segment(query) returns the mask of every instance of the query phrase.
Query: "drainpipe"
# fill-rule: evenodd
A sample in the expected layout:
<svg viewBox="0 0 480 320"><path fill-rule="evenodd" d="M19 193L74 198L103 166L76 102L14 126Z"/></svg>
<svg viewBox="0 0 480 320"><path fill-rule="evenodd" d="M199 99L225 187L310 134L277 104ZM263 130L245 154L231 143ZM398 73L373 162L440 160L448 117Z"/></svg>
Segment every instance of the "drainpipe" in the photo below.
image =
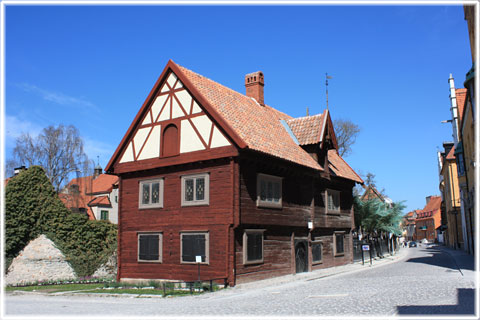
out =
<svg viewBox="0 0 480 320"><path fill-rule="evenodd" d="M452 74L450 74L450 76L448 80L450 88L450 98L452 118L452 124L454 143L454 147L456 147L459 140L458 137L459 137L459 133L458 128L459 128L458 121L458 110L456 96L454 81Z"/></svg>

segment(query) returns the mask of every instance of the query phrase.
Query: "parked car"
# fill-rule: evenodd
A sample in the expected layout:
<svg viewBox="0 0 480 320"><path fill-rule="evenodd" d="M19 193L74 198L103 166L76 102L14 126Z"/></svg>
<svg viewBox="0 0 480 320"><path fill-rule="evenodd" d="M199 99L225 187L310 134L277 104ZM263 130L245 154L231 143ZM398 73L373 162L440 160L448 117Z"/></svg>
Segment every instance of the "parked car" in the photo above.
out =
<svg viewBox="0 0 480 320"><path fill-rule="evenodd" d="M411 241L411 243L410 241L408 246L411 247L417 247L417 243L415 241Z"/></svg>

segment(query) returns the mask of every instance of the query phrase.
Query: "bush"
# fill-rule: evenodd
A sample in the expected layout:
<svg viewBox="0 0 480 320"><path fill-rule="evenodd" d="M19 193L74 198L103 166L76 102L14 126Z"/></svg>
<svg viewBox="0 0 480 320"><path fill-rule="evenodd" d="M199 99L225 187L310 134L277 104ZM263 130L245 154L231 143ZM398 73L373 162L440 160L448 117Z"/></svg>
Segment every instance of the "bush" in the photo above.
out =
<svg viewBox="0 0 480 320"><path fill-rule="evenodd" d="M5 256L7 264L6 270L15 256L24 248L29 241L34 239L41 234L45 234L63 253L78 276L88 276L94 273L96 269L110 257L116 249L117 243L117 230L116 226L107 221L91 221L84 215L72 213L67 209L59 198L41 167L33 166L10 180L6 187L5 200L5 229L6 245Z"/></svg>

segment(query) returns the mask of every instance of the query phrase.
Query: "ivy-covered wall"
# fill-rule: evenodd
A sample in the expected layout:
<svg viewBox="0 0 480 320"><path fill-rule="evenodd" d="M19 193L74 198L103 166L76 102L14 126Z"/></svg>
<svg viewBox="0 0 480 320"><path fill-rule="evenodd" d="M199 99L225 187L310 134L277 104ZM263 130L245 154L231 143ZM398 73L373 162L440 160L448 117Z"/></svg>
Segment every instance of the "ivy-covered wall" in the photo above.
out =
<svg viewBox="0 0 480 320"><path fill-rule="evenodd" d="M109 258L116 249L117 227L107 221L90 221L85 215L72 213L67 209L59 198L41 166L33 166L26 170L9 180L5 190L5 246L6 270L15 256L25 247L28 242L41 234L46 234L64 254L78 276L87 276L93 274L97 268Z"/></svg>

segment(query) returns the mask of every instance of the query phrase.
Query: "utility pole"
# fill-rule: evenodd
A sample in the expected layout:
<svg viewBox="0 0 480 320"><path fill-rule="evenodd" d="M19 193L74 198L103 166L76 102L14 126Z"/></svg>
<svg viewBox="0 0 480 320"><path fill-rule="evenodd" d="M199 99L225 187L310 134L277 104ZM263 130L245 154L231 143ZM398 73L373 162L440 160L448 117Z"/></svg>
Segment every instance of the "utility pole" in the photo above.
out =
<svg viewBox="0 0 480 320"><path fill-rule="evenodd" d="M328 111L328 79L332 79L333 77L328 75L328 73L326 73L326 107Z"/></svg>

